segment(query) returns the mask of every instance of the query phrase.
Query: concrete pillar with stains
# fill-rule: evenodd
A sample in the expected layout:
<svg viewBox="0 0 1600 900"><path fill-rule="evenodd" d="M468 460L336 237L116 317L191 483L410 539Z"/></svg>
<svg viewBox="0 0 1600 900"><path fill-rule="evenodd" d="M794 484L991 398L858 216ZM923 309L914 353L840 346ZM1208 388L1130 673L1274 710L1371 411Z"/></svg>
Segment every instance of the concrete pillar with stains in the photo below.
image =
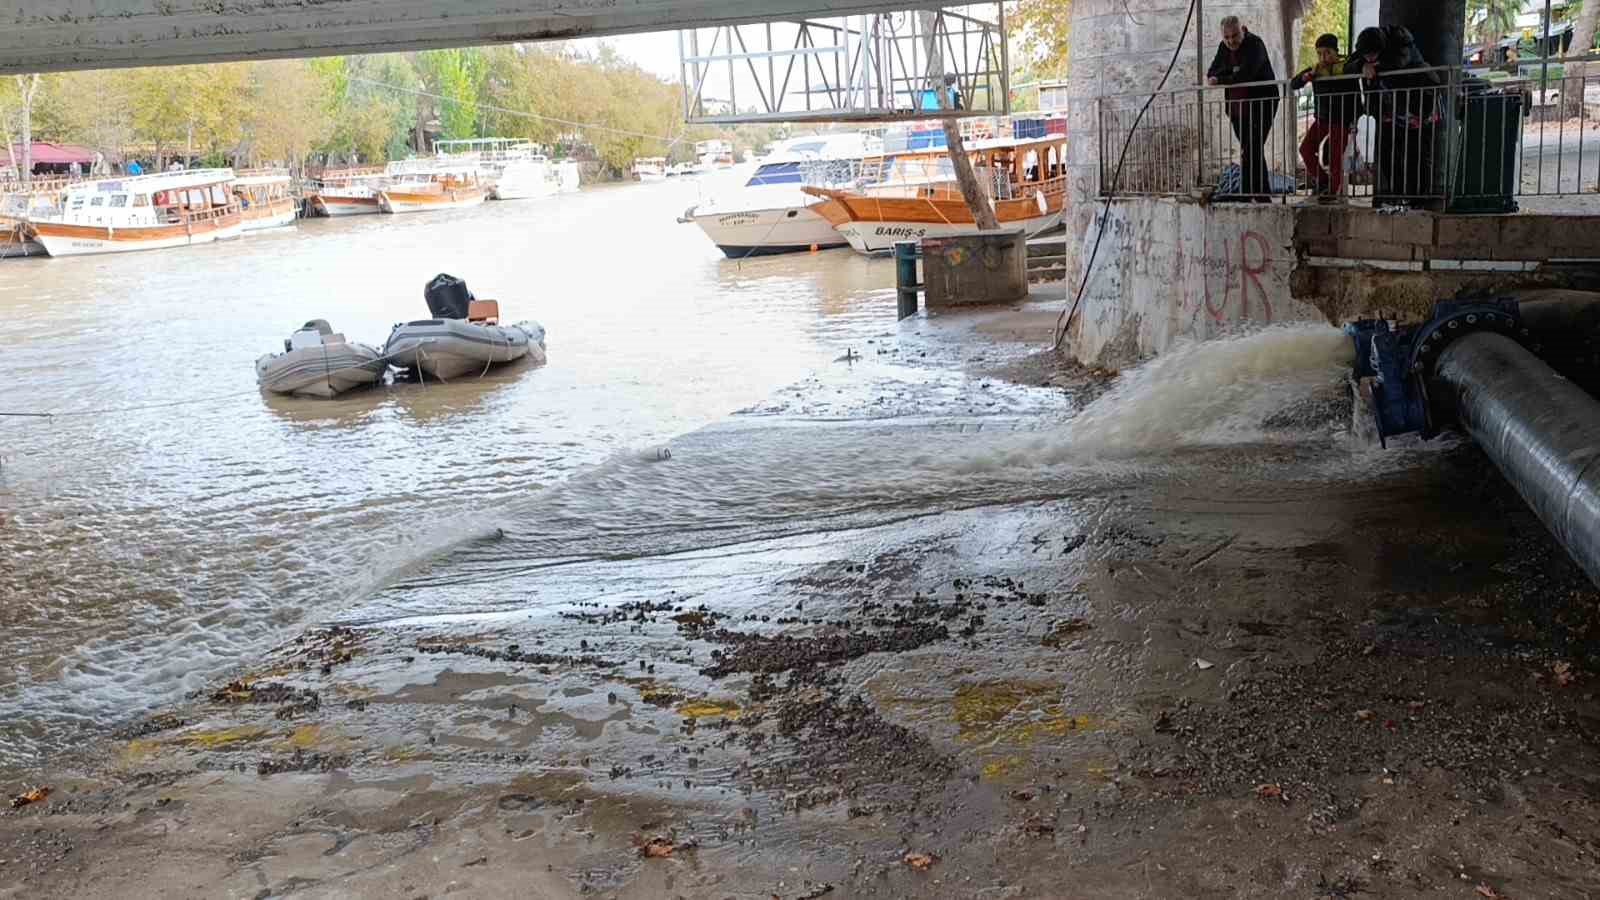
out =
<svg viewBox="0 0 1600 900"><path fill-rule="evenodd" d="M1177 50L1178 54L1167 88L1194 87L1197 83L1196 53L1201 54L1200 67L1207 66L1220 40L1220 19L1237 14L1247 28L1265 40L1279 78L1288 78L1295 53L1293 23L1300 9L1300 0L1223 0L1202 3L1203 21L1193 22L1186 37L1182 31L1191 6L1186 0L1148 0L1134 5L1122 0L1075 0L1072 9L1072 49L1068 81L1070 94L1067 162L1069 179L1065 215L1069 291L1077 288L1086 259L1085 236L1092 242L1091 228L1100 200L1100 97L1154 91ZM1113 169L1122 144L1107 148L1106 169ZM1190 163L1188 181L1195 180Z"/></svg>

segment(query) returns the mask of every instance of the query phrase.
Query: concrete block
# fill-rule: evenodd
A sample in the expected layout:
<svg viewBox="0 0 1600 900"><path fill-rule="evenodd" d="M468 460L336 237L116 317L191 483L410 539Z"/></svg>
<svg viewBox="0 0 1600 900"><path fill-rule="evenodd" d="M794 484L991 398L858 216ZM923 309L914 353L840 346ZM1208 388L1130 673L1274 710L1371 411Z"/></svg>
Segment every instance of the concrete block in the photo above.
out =
<svg viewBox="0 0 1600 900"><path fill-rule="evenodd" d="M1335 255L1353 259L1366 260L1411 261L1414 257L1414 248L1408 244L1400 244L1390 240L1370 240L1345 238L1338 241L1338 251Z"/></svg>
<svg viewBox="0 0 1600 900"><path fill-rule="evenodd" d="M1301 242L1297 236L1296 243L1296 249L1309 257L1337 257L1341 252L1341 239L1331 236L1325 236Z"/></svg>
<svg viewBox="0 0 1600 900"><path fill-rule="evenodd" d="M1552 242L1547 258L1591 258L1600 257L1600 216L1564 216L1555 217L1559 223L1556 236Z"/></svg>
<svg viewBox="0 0 1600 900"><path fill-rule="evenodd" d="M1412 212L1389 217L1394 241L1425 247L1435 243L1435 218L1432 214L1424 212Z"/></svg>
<svg viewBox="0 0 1600 900"><path fill-rule="evenodd" d="M1499 241L1499 217L1485 216L1466 216L1438 215L1435 224L1436 243L1440 246L1480 247L1485 250Z"/></svg>
<svg viewBox="0 0 1600 900"><path fill-rule="evenodd" d="M1394 217L1379 214L1374 211L1361 209L1346 209L1344 237L1360 241L1379 242L1391 242L1394 238L1393 223Z"/></svg>
<svg viewBox="0 0 1600 900"><path fill-rule="evenodd" d="M1506 252L1513 255L1500 256L1496 258L1529 258L1530 253L1543 253L1547 248L1563 239L1560 230L1564 226L1561 217L1534 215L1509 215L1499 217L1500 231L1498 243L1505 246Z"/></svg>
<svg viewBox="0 0 1600 900"><path fill-rule="evenodd" d="M1341 231L1337 232L1333 229L1336 223L1342 228L1344 219L1338 214L1344 211L1329 207L1313 207L1296 208L1294 234L1296 242L1343 235Z"/></svg>
<svg viewBox="0 0 1600 900"><path fill-rule="evenodd" d="M922 241L923 273L928 309L934 309L962 305L1018 302L1028 295L1027 265L1028 251L1026 236L1020 228L926 239Z"/></svg>

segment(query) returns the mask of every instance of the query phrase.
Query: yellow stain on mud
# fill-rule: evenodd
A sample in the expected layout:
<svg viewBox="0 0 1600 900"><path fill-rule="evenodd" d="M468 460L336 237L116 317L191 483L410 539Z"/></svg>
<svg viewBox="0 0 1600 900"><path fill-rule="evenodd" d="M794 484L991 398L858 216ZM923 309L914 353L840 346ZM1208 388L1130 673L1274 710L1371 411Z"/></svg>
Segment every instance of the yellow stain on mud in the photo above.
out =
<svg viewBox="0 0 1600 900"><path fill-rule="evenodd" d="M983 780L989 781L1004 780L1016 770L1024 765L1024 760L1018 756L1008 756L991 760L983 765L981 771Z"/></svg>
<svg viewBox="0 0 1600 900"><path fill-rule="evenodd" d="M318 725L306 725L297 728L276 744L274 749L281 750L305 750L316 746L322 742L322 728Z"/></svg>
<svg viewBox="0 0 1600 900"><path fill-rule="evenodd" d="M951 704L951 717L957 728L957 741L982 745L999 743L1014 744L1029 744L1046 737L1058 737L1099 730L1115 725L1114 721L1089 714L1067 712L1056 702L1063 688L1059 684L1013 681L966 684L958 688Z"/></svg>
<svg viewBox="0 0 1600 900"><path fill-rule="evenodd" d="M678 706L676 710L682 716L695 719L706 718L725 717L731 719L737 719L740 713L740 709L734 702L704 699L685 702Z"/></svg>
<svg viewBox="0 0 1600 900"><path fill-rule="evenodd" d="M205 730L179 735L171 739L170 743L204 749L213 749L231 744L258 740L265 737L270 733L268 729L260 726L239 726L232 728Z"/></svg>

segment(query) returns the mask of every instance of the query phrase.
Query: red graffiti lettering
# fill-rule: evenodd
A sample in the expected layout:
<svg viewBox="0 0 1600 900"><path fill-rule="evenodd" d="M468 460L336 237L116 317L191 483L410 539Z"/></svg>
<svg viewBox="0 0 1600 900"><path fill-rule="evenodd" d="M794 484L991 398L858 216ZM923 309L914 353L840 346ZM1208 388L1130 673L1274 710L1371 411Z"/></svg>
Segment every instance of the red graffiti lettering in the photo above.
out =
<svg viewBox="0 0 1600 900"><path fill-rule="evenodd" d="M1209 247L1209 235L1204 238L1202 255L1195 258L1195 262L1201 269L1204 308L1214 321L1225 322L1228 304L1237 286L1239 301L1239 317L1243 319L1251 318L1250 295L1251 285L1260 301L1263 321L1271 323L1273 312L1267 289L1261 282L1261 276L1267 273L1271 265L1269 246L1266 238L1257 232L1247 230L1241 233L1239 242L1240 252L1236 263L1232 257L1230 241L1224 239L1221 254L1213 257ZM1210 275L1219 270L1222 276L1223 290L1220 300L1213 300ZM1250 259L1252 244L1255 248L1257 259L1253 264Z"/></svg>
<svg viewBox="0 0 1600 900"><path fill-rule="evenodd" d="M1260 276L1266 272L1270 264L1268 244L1265 237L1254 231L1245 231L1241 237L1240 267L1241 271L1240 294L1242 318L1250 318L1250 312L1246 281L1254 285L1263 309L1262 319L1270 324L1273 317L1272 307L1266 290L1260 281ZM1253 268L1248 259L1248 246L1253 243L1257 246L1259 259Z"/></svg>

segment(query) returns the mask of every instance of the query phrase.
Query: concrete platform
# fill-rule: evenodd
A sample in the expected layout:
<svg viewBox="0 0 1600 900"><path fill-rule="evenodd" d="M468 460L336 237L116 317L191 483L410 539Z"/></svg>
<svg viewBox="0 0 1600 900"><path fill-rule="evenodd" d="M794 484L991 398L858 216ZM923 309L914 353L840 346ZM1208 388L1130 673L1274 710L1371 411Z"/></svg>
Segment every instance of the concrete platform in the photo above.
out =
<svg viewBox="0 0 1600 900"><path fill-rule="evenodd" d="M1099 211L1081 238L1067 276L1076 279L1089 258L1103 221L1106 230L1068 347L1078 362L1119 367L1165 350L1180 339L1214 337L1240 327L1298 321L1336 324L1372 314L1401 319L1423 316L1436 300L1466 293L1554 287L1593 290L1600 286L1600 210L1462 216L1416 211L1393 214L1361 206L1338 207L1276 204L1209 204L1170 198L1132 198L1113 202L1108 214Z"/></svg>

